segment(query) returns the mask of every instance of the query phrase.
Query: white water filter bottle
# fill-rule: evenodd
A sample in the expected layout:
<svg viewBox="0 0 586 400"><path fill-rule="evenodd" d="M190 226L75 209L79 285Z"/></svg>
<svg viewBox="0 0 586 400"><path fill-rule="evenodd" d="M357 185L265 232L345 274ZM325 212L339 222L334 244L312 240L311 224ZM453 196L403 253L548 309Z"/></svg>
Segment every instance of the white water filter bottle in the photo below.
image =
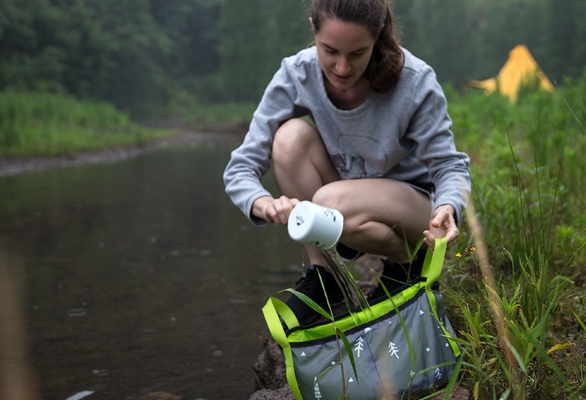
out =
<svg viewBox="0 0 586 400"><path fill-rule="evenodd" d="M309 201L303 201L294 207L290 215L288 222L288 231L289 235L293 240L307 244L310 244L322 249L328 250L334 247L340 239L343 229L344 216L337 210L325 207Z"/></svg>

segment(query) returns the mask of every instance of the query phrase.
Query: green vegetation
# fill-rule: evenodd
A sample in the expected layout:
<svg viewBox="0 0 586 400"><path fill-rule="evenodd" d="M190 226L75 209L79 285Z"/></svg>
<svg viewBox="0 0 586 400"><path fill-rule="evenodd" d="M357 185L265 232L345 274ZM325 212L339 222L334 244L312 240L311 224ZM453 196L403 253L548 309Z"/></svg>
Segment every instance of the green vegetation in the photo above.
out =
<svg viewBox="0 0 586 400"><path fill-rule="evenodd" d="M119 111L112 104L80 101L68 96L42 93L32 94L6 92L0 94L0 155L9 156L40 156L69 154L82 151L119 146L140 146L157 137L168 136L171 132L144 128L131 122L128 115Z"/></svg>
<svg viewBox="0 0 586 400"><path fill-rule="evenodd" d="M224 104L219 104L201 105L194 107L185 113L186 115L183 119L183 125L191 129L199 131L216 131L221 130L246 131L256 108L257 104L253 103L228 103Z"/></svg>
<svg viewBox="0 0 586 400"><path fill-rule="evenodd" d="M115 0L2 0L0 8L0 90L66 93L82 99L107 101L135 117L150 119L177 115L186 105L234 102L258 102L266 86L283 58L305 47L312 39L306 10L311 4L310 0L275 1L253 0L136 0L131 2ZM441 82L456 85L468 79L487 79L496 75L515 45L526 44L548 77L559 85L565 77L579 78L586 65L586 48L582 39L586 33L586 3L582 0L511 0L504 2L485 0L392 0L403 44L416 55L434 67Z"/></svg>
<svg viewBox="0 0 586 400"><path fill-rule="evenodd" d="M473 180L472 205L462 225L459 247L453 250L442 279L444 291L448 300L448 313L457 330L464 353L459 377L464 385L472 390L474 399L586 398L586 369L583 356L586 346L586 333L582 322L586 313L585 280L580 274L586 261L586 201L583 195L586 185L582 173L586 168L586 79L586 74L579 82L567 85L554 93L526 91L515 105L500 96L471 93L465 99L450 93L450 108L460 148L471 155Z"/></svg>

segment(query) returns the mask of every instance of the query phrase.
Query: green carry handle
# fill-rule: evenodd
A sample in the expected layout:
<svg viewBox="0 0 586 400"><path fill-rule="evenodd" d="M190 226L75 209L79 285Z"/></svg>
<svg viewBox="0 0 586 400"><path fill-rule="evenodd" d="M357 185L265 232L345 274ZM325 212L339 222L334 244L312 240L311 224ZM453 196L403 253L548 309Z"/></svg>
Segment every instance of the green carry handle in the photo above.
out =
<svg viewBox="0 0 586 400"><path fill-rule="evenodd" d="M434 282L438 280L441 275L442 269L447 247L447 238L435 238L435 244L433 252L429 249L427 250L422 270L422 276L427 278L425 286L429 288Z"/></svg>
<svg viewBox="0 0 586 400"><path fill-rule="evenodd" d="M303 400L296 377L293 361L293 353L280 319L279 314L283 317L283 320L287 326L298 326L299 324L296 317L287 305L282 301L274 297L270 297L262 310L271 335L283 350L286 364L286 377L292 392L297 400Z"/></svg>

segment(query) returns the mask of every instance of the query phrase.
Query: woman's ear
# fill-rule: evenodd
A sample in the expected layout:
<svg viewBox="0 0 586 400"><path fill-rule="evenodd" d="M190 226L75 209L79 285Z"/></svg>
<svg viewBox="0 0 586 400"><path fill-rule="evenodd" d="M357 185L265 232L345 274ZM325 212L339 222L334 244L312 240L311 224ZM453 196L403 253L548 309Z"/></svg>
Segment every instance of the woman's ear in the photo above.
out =
<svg viewBox="0 0 586 400"><path fill-rule="evenodd" d="M311 29L314 34L316 33L315 28L313 21L311 17L309 17L309 21L311 26Z"/></svg>

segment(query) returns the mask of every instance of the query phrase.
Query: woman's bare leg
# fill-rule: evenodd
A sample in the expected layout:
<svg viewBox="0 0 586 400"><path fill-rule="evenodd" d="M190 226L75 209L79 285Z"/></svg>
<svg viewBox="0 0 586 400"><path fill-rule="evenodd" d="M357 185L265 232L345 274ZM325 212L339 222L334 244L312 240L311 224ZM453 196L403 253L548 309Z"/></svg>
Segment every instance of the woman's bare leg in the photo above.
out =
<svg viewBox="0 0 586 400"><path fill-rule="evenodd" d="M429 198L409 185L395 180L381 178L373 179L339 180L339 176L316 129L309 123L300 119L292 119L283 124L277 131L273 145L272 158L277 185L282 195L301 200L310 200L322 205L339 210L344 216L344 229L341 240L344 244L359 251L389 257L393 262L409 262L406 246L412 248L423 235L423 230L428 229L431 216L431 203ZM325 265L321 251L313 246L307 245L306 250L312 264Z"/></svg>
<svg viewBox="0 0 586 400"><path fill-rule="evenodd" d="M291 119L282 125L277 132L273 143L272 158L276 183L282 195L301 200L311 200L316 191L325 185L340 179L337 171L333 165L320 136L316 129L306 121L299 119ZM325 265L321 251L313 246L306 244L305 248L311 264Z"/></svg>
<svg viewBox="0 0 586 400"><path fill-rule="evenodd" d="M325 185L316 191L312 200L327 207L338 209L344 216L344 230L340 240L346 245L360 251L385 256L396 262L409 262L406 246L413 250L413 246L423 237L423 230L428 229L431 216L431 202L427 195L402 182L389 179L380 178L378 179L362 179L338 181Z"/></svg>

